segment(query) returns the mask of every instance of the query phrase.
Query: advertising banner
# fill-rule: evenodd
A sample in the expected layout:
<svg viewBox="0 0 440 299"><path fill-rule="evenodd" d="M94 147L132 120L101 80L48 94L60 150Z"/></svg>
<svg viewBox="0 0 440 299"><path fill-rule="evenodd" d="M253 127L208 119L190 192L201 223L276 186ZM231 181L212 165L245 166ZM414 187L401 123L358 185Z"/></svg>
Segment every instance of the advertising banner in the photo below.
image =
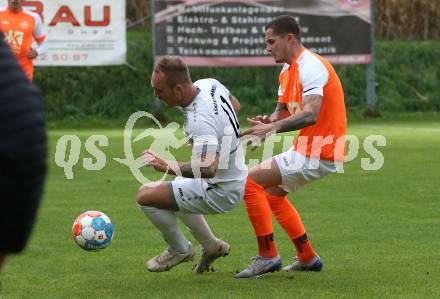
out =
<svg viewBox="0 0 440 299"><path fill-rule="evenodd" d="M84 0L80 1L66 0L42 0L38 1L27 1L23 3L23 7L40 15L48 41L48 50L46 54L39 56L36 60L36 65L45 66L87 66L124 64L126 60L126 12L125 0ZM7 7L8 0L0 0L0 7Z"/></svg>
<svg viewBox="0 0 440 299"><path fill-rule="evenodd" d="M295 18L300 24L302 35L301 39L305 47L325 57L335 64L367 64L371 62L370 11L370 0L248 0L234 1L230 0L220 1L198 0L175 1L165 0L153 0L154 18L154 37L155 57L166 55L181 55L189 65L210 66L255 65L274 65L273 58L267 55L264 34L264 26L276 16L287 14Z"/></svg>

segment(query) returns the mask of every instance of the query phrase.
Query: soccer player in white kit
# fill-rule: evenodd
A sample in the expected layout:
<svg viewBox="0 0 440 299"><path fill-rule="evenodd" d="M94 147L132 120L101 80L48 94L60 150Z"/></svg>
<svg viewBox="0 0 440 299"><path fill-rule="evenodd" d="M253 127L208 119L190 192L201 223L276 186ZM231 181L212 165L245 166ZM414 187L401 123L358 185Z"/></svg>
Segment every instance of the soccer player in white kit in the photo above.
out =
<svg viewBox="0 0 440 299"><path fill-rule="evenodd" d="M143 185L138 192L137 201L141 209L150 220L161 232L168 245L167 249L147 262L147 269L152 272L166 271L180 263L191 260L195 254L194 248L181 232L177 224L176 216L186 225L202 247L202 256L194 268L194 272L201 273L209 270L214 260L229 253L229 244L215 237L202 214L215 214L227 212L241 201L244 191L247 174L247 169L244 163L244 155L239 138L239 127L235 110L239 108L239 103L221 83L214 79L203 79L192 83L187 65L178 56L165 56L155 64L151 80L154 95L171 107L181 107L185 117L184 132L192 148L191 162L164 161L154 152L147 150L143 153L142 159L149 166L160 172L167 172L178 177L172 182L156 182Z"/></svg>

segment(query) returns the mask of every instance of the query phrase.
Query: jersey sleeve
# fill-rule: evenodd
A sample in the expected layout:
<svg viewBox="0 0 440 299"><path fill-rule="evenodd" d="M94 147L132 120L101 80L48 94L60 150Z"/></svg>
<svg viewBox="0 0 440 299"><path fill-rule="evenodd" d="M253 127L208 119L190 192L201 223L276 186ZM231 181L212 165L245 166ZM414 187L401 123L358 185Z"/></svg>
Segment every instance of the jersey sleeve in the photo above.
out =
<svg viewBox="0 0 440 299"><path fill-rule="evenodd" d="M201 168L204 167L210 166L210 165L217 154L219 145L216 132L215 127L212 122L206 121L206 119L199 119L196 125L192 130L192 144L191 167L195 178L201 177Z"/></svg>
<svg viewBox="0 0 440 299"><path fill-rule="evenodd" d="M283 89L280 83L278 90L278 102L281 103L286 103L286 100L282 91Z"/></svg>
<svg viewBox="0 0 440 299"><path fill-rule="evenodd" d="M289 64L284 64L284 65L280 73L279 78L278 98L278 102L281 103L287 103L287 97L285 96L285 92L287 85L288 81L288 77L289 71L288 73L289 68Z"/></svg>
<svg viewBox="0 0 440 299"><path fill-rule="evenodd" d="M329 74L327 70L321 61L317 58L313 56L313 59L309 59L299 70L300 79L303 87L303 92L302 96L313 95L318 95L323 96L323 92L324 86L328 83Z"/></svg>
<svg viewBox="0 0 440 299"><path fill-rule="evenodd" d="M219 145L216 128L213 122L204 119L198 121L197 125L192 128L192 159L200 159L200 157L208 155L215 155L219 150Z"/></svg>
<svg viewBox="0 0 440 299"><path fill-rule="evenodd" d="M38 14L34 13L32 13L32 15L35 21L35 25L33 33L34 40L35 39L39 45L40 44L46 39L46 36L44 32L43 25L41 18Z"/></svg>
<svg viewBox="0 0 440 299"><path fill-rule="evenodd" d="M42 21L39 15L35 13L32 13L33 18L34 16L35 22L35 27L33 33L33 37L39 46L36 49L38 55L44 54L47 52L48 48L48 44L46 36L44 32Z"/></svg>

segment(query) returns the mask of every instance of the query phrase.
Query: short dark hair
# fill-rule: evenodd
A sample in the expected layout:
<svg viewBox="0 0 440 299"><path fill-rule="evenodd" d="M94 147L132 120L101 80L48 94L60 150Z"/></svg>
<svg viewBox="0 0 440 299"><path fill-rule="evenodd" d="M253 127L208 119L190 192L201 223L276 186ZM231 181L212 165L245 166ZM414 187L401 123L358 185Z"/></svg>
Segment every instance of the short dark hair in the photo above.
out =
<svg viewBox="0 0 440 299"><path fill-rule="evenodd" d="M287 15L282 15L277 17L272 20L266 25L265 30L272 29L274 34L276 35L283 36L289 33L290 33L294 34L299 40L301 34L299 25L297 21L291 16Z"/></svg>
<svg viewBox="0 0 440 299"><path fill-rule="evenodd" d="M176 56L167 56L160 58L156 63L154 67L154 72L162 72L165 76L167 85L172 88L179 84L187 85L192 83L190 75L188 68L186 64L180 57Z"/></svg>

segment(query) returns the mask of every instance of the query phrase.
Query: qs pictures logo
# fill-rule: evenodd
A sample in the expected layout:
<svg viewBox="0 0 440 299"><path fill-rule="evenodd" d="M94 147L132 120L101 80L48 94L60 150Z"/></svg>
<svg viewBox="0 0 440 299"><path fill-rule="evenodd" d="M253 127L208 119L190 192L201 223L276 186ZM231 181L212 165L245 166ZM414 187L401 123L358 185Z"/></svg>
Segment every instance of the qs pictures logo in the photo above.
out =
<svg viewBox="0 0 440 299"><path fill-rule="evenodd" d="M170 148L179 148L187 143L187 138L177 139L174 134L179 130L180 126L177 123L173 122L164 127L161 124L152 114L144 111L138 111L130 116L126 124L124 131L124 158L113 158L113 160L129 168L131 172L138 182L143 184L152 182L142 174L141 169L145 164L141 161L140 157L136 158L134 154L132 145L148 137L153 137L153 142L149 145L149 150L159 153L162 157L168 161L176 161L175 157L170 153ZM56 165L64 169L65 177L70 180L74 179L74 174L73 170L80 160L80 154L82 145L81 140L77 135L63 135L58 141L56 146L55 159ZM107 160L105 153L100 148L109 146L109 138L104 135L92 135L86 140L84 145L85 149L90 156L82 159L82 165L85 170L96 171L101 170L105 167ZM158 128L149 128L144 130L140 134L133 138L134 129L136 122L142 118L147 119L149 123L153 122ZM161 181L166 178L166 172L160 180L155 180L155 182Z"/></svg>

